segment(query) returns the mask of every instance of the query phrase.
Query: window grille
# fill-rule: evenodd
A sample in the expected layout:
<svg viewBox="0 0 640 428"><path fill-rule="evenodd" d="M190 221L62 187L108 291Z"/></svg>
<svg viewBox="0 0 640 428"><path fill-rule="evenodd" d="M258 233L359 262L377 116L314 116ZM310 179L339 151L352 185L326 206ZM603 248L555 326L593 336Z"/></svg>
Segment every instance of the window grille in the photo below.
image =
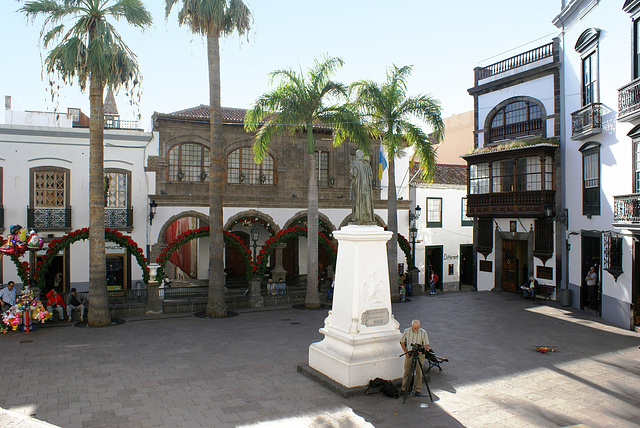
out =
<svg viewBox="0 0 640 428"><path fill-rule="evenodd" d="M611 274L616 279L623 273L622 260L623 238L618 234L612 231L604 232L604 249L603 268Z"/></svg>

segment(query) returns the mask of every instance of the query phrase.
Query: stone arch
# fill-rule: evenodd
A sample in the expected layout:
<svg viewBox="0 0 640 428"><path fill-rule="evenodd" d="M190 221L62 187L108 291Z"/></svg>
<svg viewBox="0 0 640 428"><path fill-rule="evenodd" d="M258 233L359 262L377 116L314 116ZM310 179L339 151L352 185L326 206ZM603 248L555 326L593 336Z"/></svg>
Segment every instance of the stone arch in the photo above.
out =
<svg viewBox="0 0 640 428"><path fill-rule="evenodd" d="M229 231L236 222L245 218L253 217L257 217L265 221L270 225L273 230L275 236L281 229L275 221L271 216L260 211L254 209L250 209L238 213L230 217L224 225L223 229Z"/></svg>
<svg viewBox="0 0 640 428"><path fill-rule="evenodd" d="M504 100L492 108L485 118L483 127L484 145L488 145L491 141L490 136L491 123L496 114L507 105L518 102L526 102L533 103L539 106L541 110L542 120L542 136L546 138L547 132L547 126L546 124L547 112L543 102L535 98L527 96L516 96Z"/></svg>
<svg viewBox="0 0 640 428"><path fill-rule="evenodd" d="M283 227L283 230L289 228L297 221L304 217L307 217L307 210L303 210L296 213L287 221ZM326 215L318 211L318 218L331 228L330 232L336 231L336 227Z"/></svg>
<svg viewBox="0 0 640 428"><path fill-rule="evenodd" d="M166 232L170 225L174 223L177 219L188 217L193 217L197 218L203 222L208 226L209 224L209 216L203 213L193 210L182 212L170 217L162 226L157 237L156 242L158 244L165 245L164 238Z"/></svg>
<svg viewBox="0 0 640 428"><path fill-rule="evenodd" d="M387 226L384 220L378 215L374 213L374 218L376 222L376 225L381 227L386 228ZM351 220L351 214L350 214L345 217L344 218L340 224L339 228L341 228L348 225L348 224Z"/></svg>

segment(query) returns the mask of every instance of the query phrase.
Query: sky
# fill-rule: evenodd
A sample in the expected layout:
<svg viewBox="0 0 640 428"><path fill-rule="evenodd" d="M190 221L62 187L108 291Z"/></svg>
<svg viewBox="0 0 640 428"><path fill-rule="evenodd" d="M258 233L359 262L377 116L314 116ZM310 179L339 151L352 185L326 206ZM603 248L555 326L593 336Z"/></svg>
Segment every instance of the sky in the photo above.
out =
<svg viewBox="0 0 640 428"><path fill-rule="evenodd" d="M551 21L559 13L561 0L493 0L485 2L474 0L399 0L394 2L375 0L244 0L252 11L254 20L248 39L235 34L221 40L221 98L223 107L250 108L259 96L273 88L269 81L269 72L280 69L308 70L315 60L327 55L342 58L345 63L333 79L348 84L365 78L383 83L388 66L414 66L408 84L408 95L428 94L440 101L443 107L443 118L473 110L473 99L466 91L473 86L473 67L489 64L547 43L559 32ZM149 131L153 112L168 113L208 103L208 75L205 40L177 24L177 14L181 1L176 4L171 15L165 20L164 0L145 0L154 20L152 27L143 32L116 21L116 25L126 43L137 56L142 76L142 97L136 103L122 90L115 95L121 119L132 120L140 116L142 126ZM12 96L14 110L53 111L76 107L89 114L89 92L82 93L78 85L56 84L57 97L52 101L49 85L50 78L43 74L43 58L47 55L39 43L43 20L28 21L18 10L24 1L0 0L0 36L3 61L0 67L0 95Z"/></svg>

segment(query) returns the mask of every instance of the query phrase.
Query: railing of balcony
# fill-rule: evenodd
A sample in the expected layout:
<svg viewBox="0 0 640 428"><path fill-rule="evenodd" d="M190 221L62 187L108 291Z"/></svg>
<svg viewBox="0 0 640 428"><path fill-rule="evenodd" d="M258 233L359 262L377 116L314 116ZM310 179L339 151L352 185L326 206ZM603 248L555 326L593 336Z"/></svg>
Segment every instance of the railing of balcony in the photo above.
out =
<svg viewBox="0 0 640 428"><path fill-rule="evenodd" d="M529 121L514 123L499 127L491 128L490 131L490 137L491 141L503 140L504 139L515 138L527 135L531 135L541 133L543 129L543 122L541 118L533 119Z"/></svg>
<svg viewBox="0 0 640 428"><path fill-rule="evenodd" d="M596 130L601 130L602 126L602 103L592 103L572 113L572 138L584 134L589 134L589 131Z"/></svg>
<svg viewBox="0 0 640 428"><path fill-rule="evenodd" d="M105 227L114 228L127 228L133 226L133 208L105 208Z"/></svg>
<svg viewBox="0 0 640 428"><path fill-rule="evenodd" d="M0 206L0 228L4 228L4 206Z"/></svg>
<svg viewBox="0 0 640 428"><path fill-rule="evenodd" d="M497 192L496 193L476 194L467 195L467 216L476 216L486 214L490 214L495 217L521 214L532 215L544 215L544 205L554 203L555 191L551 190L546 190L542 191Z"/></svg>
<svg viewBox="0 0 640 428"><path fill-rule="evenodd" d="M121 129L134 130L138 129L138 122L129 120L122 120L114 118L105 117L104 126L105 129Z"/></svg>
<svg viewBox="0 0 640 428"><path fill-rule="evenodd" d="M640 111L640 78L633 81L619 89L618 110L619 119L632 113Z"/></svg>
<svg viewBox="0 0 640 428"><path fill-rule="evenodd" d="M30 230L32 228L39 231L44 230L56 230L70 228L71 226L71 208L33 208L27 207L27 226Z"/></svg>
<svg viewBox="0 0 640 428"><path fill-rule="evenodd" d="M614 196L614 221L622 223L640 223L640 194L632 194L628 195Z"/></svg>
<svg viewBox="0 0 640 428"><path fill-rule="evenodd" d="M547 44L490 65L486 67L476 69L476 81L490 77L525 65L553 56L553 42Z"/></svg>

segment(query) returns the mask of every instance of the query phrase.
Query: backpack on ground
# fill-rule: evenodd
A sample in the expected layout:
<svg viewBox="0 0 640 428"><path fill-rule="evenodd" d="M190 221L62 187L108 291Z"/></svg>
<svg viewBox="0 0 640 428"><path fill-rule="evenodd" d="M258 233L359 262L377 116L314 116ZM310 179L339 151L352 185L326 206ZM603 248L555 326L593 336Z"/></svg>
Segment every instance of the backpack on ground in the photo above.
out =
<svg viewBox="0 0 640 428"><path fill-rule="evenodd" d="M386 381L379 377L369 381L369 384L367 388L364 393L366 395L378 394L378 393L382 392L383 386L385 382Z"/></svg>
<svg viewBox="0 0 640 428"><path fill-rule="evenodd" d="M382 391L385 396L392 398L399 398L400 395L398 390L393 383L394 382L388 381L384 381L382 388Z"/></svg>

